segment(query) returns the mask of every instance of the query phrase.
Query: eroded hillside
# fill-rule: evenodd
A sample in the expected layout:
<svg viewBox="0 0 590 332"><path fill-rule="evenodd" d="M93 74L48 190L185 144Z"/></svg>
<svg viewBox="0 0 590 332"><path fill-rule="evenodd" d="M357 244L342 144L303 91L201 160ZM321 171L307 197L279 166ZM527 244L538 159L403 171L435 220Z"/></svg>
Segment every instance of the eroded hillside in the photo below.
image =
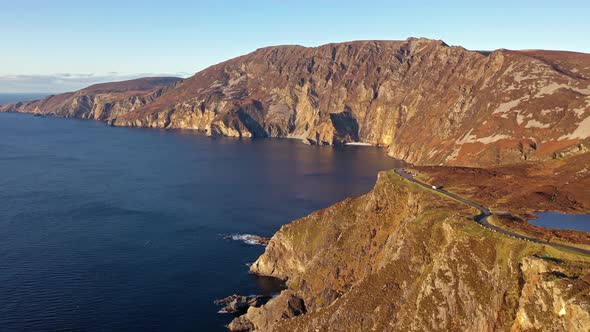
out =
<svg viewBox="0 0 590 332"><path fill-rule="evenodd" d="M248 137L294 137L311 144L340 144L350 142L363 142L389 147L389 155L415 164L484 166L513 163L528 160L542 160L577 154L588 150L590 135L590 54L550 51L520 51L498 50L491 52L471 51L435 40L411 38L404 41L362 41L323 45L319 47L285 46L268 47L208 68L166 89L144 97L110 96L121 101L90 102L84 98L78 98L65 109L57 100L73 98L71 94L58 96L30 105L12 105L9 110L46 113L108 120L112 125L122 126L194 129L213 135ZM112 106L93 108L90 104L107 104Z"/></svg>
<svg viewBox="0 0 590 332"><path fill-rule="evenodd" d="M265 252L250 268L255 273L287 279L288 290L262 308L251 308L246 315L236 319L229 327L234 330L253 329L264 331L506 331L534 330L555 331L585 331L590 324L590 260L541 245L509 238L483 228L472 221L476 212L467 206L403 180L392 172L382 172L373 191L359 198L349 199L283 226L271 240ZM307 313L294 317L289 305L293 298L302 300Z"/></svg>
<svg viewBox="0 0 590 332"><path fill-rule="evenodd" d="M278 136L298 137L312 144L335 144L358 141L390 147L389 153L394 157L421 164L492 165L532 159L547 159L559 154L573 154L587 149L590 124L590 56L586 54L543 51L516 51L500 50L489 53L468 51L461 47L451 47L440 41L411 38L405 41L373 41L330 44L315 48L292 46L269 47L209 68L186 80L151 104L114 120L115 125L200 129L214 135L251 137Z"/></svg>

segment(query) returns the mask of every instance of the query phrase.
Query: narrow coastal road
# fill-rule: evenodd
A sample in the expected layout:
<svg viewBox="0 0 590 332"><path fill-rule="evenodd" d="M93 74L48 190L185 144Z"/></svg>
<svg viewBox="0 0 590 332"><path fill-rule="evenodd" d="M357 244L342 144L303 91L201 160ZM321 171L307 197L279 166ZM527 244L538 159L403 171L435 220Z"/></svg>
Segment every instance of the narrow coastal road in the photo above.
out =
<svg viewBox="0 0 590 332"><path fill-rule="evenodd" d="M440 188L430 185L415 179L413 175L400 168L395 169L395 173L404 178L430 190L436 191L477 209L482 213L474 217L474 221L484 227L507 236L525 241L548 245L557 248L576 252L581 254L590 255L590 250L580 248L546 241L535 238L525 236L515 233L506 230L493 225L488 222L487 218L492 215L491 211L487 208L481 205Z"/></svg>

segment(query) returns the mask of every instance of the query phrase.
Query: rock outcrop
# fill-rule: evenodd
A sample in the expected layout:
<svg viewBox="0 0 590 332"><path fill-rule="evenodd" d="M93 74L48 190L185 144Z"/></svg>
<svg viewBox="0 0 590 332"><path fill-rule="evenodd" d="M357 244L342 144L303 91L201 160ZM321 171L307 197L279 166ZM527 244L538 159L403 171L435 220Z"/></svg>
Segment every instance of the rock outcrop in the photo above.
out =
<svg viewBox="0 0 590 332"><path fill-rule="evenodd" d="M411 38L405 41L367 41L325 45L315 48L296 46L268 47L209 68L184 81L153 103L113 120L114 125L199 129L214 135L249 137L279 136L300 138L311 144L337 144L360 141L389 147L390 155L414 163L427 164L482 165L502 164L534 159L546 159L587 149L590 135L590 55L564 52L499 50L492 52L473 52L460 47L451 47L440 41Z"/></svg>
<svg viewBox="0 0 590 332"><path fill-rule="evenodd" d="M276 331L508 331L535 330L560 331L586 331L590 313L590 261L583 257L568 254L546 246L509 238L485 229L473 222L475 211L466 206L403 180L392 172L382 172L374 189L364 196L344 201L283 226L271 240L264 253L251 267L251 272L286 279L289 294L301 299L306 309L304 314L276 319L276 314L268 314L265 325L255 325L250 312L234 321L245 330ZM276 312L280 302L274 299L255 311L260 312L272 306Z"/></svg>
<svg viewBox="0 0 590 332"><path fill-rule="evenodd" d="M270 302L261 307L251 306L245 315L240 316L235 319L228 325L228 329L234 332L251 331L255 330L264 331L271 329L280 321L293 318L301 315L305 313L306 309L302 299L294 295L291 291L285 290Z"/></svg>
<svg viewBox="0 0 590 332"><path fill-rule="evenodd" d="M267 237L263 237L258 235L248 234L230 234L232 235L228 235L224 236L224 239L232 240L237 241L241 241L247 244L253 245L257 245L266 246L268 243L270 239Z"/></svg>
<svg viewBox="0 0 590 332"><path fill-rule="evenodd" d="M245 137L288 137L299 138L310 144L340 144L350 142L362 142L389 147L389 155L417 164L485 166L564 157L587 151L590 145L590 55L570 52L532 50L526 51L497 50L492 52L471 51L435 40L411 38L404 41L362 41L323 45L319 47L285 46L268 47L208 68L189 78L145 98L124 99L112 106L93 109L92 104L113 104L75 96L76 103L65 110L51 99L69 99L80 93L57 96L33 105L14 105L3 109L102 119L118 126L195 129L214 135Z"/></svg>
<svg viewBox="0 0 590 332"><path fill-rule="evenodd" d="M223 306L219 313L245 313L249 307L259 307L267 302L272 296L258 295L254 295L246 296L234 294L225 298L214 301L214 305Z"/></svg>

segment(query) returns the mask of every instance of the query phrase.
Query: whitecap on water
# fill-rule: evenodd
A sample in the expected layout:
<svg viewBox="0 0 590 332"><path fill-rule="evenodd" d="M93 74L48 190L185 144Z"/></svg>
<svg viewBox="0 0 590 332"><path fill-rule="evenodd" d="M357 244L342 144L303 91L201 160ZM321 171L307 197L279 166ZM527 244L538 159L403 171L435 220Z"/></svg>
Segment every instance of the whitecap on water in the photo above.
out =
<svg viewBox="0 0 590 332"><path fill-rule="evenodd" d="M247 244L252 245L259 245L266 246L268 243L269 239L265 237L260 236L251 234L232 234L224 236L224 239L227 239L237 241L241 241Z"/></svg>

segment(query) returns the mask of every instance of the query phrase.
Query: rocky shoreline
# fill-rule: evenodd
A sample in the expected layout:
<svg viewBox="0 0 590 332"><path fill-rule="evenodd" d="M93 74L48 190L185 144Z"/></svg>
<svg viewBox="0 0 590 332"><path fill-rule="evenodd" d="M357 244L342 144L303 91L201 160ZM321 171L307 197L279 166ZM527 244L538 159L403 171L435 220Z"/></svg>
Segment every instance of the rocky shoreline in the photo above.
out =
<svg viewBox="0 0 590 332"><path fill-rule="evenodd" d="M234 294L224 298L214 301L214 304L222 307L219 312L220 313L244 314L249 307L259 307L268 302L273 296L257 295L253 295L245 296Z"/></svg>
<svg viewBox="0 0 590 332"><path fill-rule="evenodd" d="M251 234L232 234L230 235L226 235L222 237L227 240L240 241L246 244L253 245L267 246L271 238Z"/></svg>
<svg viewBox="0 0 590 332"><path fill-rule="evenodd" d="M288 288L261 306L250 306L227 326L230 331L354 331L377 330L389 331L458 330L491 331L550 330L584 331L590 324L590 298L583 294L590 294L590 259L534 244L496 235L472 222L474 212L460 203L439 196L403 180L391 172L381 172L373 190L364 196L343 201L285 225L272 237L264 252L250 268L251 273L285 280ZM226 301L244 310L249 301L255 302L255 298L233 296Z"/></svg>
<svg viewBox="0 0 590 332"><path fill-rule="evenodd" d="M227 327L230 331L235 332L262 331L270 330L281 320L291 319L297 317L306 313L305 305L302 299L296 296L290 290L285 290L265 304L261 306L249 306L246 313L237 317L230 322Z"/></svg>

